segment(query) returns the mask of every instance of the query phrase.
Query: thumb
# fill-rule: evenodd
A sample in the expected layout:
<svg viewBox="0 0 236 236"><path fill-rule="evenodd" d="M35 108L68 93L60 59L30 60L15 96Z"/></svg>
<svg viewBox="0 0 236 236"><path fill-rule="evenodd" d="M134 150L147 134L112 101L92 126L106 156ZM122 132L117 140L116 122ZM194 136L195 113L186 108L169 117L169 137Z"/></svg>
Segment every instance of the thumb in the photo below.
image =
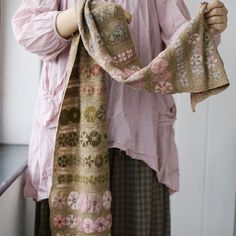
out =
<svg viewBox="0 0 236 236"><path fill-rule="evenodd" d="M132 16L128 11L124 10L124 13L128 23L130 23L132 19Z"/></svg>

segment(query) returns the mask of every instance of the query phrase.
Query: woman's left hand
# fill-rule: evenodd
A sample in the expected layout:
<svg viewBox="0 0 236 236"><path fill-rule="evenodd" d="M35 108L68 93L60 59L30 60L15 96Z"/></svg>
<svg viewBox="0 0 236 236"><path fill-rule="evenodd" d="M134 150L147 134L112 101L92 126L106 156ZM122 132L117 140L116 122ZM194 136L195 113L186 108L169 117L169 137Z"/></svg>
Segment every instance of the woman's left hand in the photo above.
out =
<svg viewBox="0 0 236 236"><path fill-rule="evenodd" d="M205 17L208 25L210 29L213 34L220 33L221 33L227 28L228 16L228 11L224 4L220 1L219 0L215 0L211 2L209 2L207 7L206 10Z"/></svg>

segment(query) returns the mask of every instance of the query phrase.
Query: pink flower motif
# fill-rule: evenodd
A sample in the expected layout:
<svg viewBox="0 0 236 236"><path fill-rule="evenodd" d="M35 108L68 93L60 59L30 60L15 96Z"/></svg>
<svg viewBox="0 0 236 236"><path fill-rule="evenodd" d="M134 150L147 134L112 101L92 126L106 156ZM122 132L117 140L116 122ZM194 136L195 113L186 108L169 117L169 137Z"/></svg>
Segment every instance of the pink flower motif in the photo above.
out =
<svg viewBox="0 0 236 236"><path fill-rule="evenodd" d="M132 82L127 83L129 84L133 87L135 88L142 89L145 87L144 75L140 72L136 74L135 75L134 77L133 75L130 79Z"/></svg>
<svg viewBox="0 0 236 236"><path fill-rule="evenodd" d="M151 70L154 74L159 75L160 75L165 71L167 70L168 66L168 62L165 60L161 58L158 58L158 57L152 62L151 66Z"/></svg>
<svg viewBox="0 0 236 236"><path fill-rule="evenodd" d="M112 222L112 215L110 214L108 214L106 218L106 226L107 228L111 228Z"/></svg>
<svg viewBox="0 0 236 236"><path fill-rule="evenodd" d="M79 200L78 202L79 197L79 193L77 192L71 192L68 197L67 202L67 203L71 208L73 210L78 210L79 208Z"/></svg>
<svg viewBox="0 0 236 236"><path fill-rule="evenodd" d="M195 46L196 46L199 41L200 43L201 37L200 39L200 34L198 33L192 33L194 34L190 35L189 40L189 44Z"/></svg>
<svg viewBox="0 0 236 236"><path fill-rule="evenodd" d="M95 231L95 225L93 221L94 220L92 220L88 218L86 218L85 220L84 218L83 225L83 231L86 233L94 233Z"/></svg>
<svg viewBox="0 0 236 236"><path fill-rule="evenodd" d="M63 228L65 225L65 217L61 216L62 215L58 215L53 218L53 223L55 227L59 228Z"/></svg>
<svg viewBox="0 0 236 236"><path fill-rule="evenodd" d="M98 95L102 94L106 92L105 87L104 88L100 87L95 87L95 90Z"/></svg>
<svg viewBox="0 0 236 236"><path fill-rule="evenodd" d="M76 217L72 215L68 215L66 218L66 225L70 228L72 229L76 227L77 225L77 218Z"/></svg>
<svg viewBox="0 0 236 236"><path fill-rule="evenodd" d="M170 72L169 71L165 71L160 75L160 79L165 81L170 80L171 80L172 77Z"/></svg>
<svg viewBox="0 0 236 236"><path fill-rule="evenodd" d="M127 77L133 76L132 75L136 72L130 69L125 69L124 72Z"/></svg>
<svg viewBox="0 0 236 236"><path fill-rule="evenodd" d="M135 82L134 86L138 88L143 89L145 86L145 82L143 81L139 81Z"/></svg>
<svg viewBox="0 0 236 236"><path fill-rule="evenodd" d="M131 67L131 71L132 70L135 72L139 71L140 69L141 71L141 67L136 65L134 65Z"/></svg>
<svg viewBox="0 0 236 236"><path fill-rule="evenodd" d="M87 211L88 207L88 198L86 194L82 192L81 191L79 198L78 202L79 200L80 211L84 213L85 212Z"/></svg>
<svg viewBox="0 0 236 236"><path fill-rule="evenodd" d="M126 51L127 57L130 58L134 55L133 51L134 50L130 49Z"/></svg>
<svg viewBox="0 0 236 236"><path fill-rule="evenodd" d="M112 60L110 56L104 56L101 60L100 58L100 63L104 65L105 66L109 65L110 64Z"/></svg>
<svg viewBox="0 0 236 236"><path fill-rule="evenodd" d="M122 71L118 69L115 69L110 72L110 76L116 80L120 81L124 80L122 79L126 77L126 76Z"/></svg>
<svg viewBox="0 0 236 236"><path fill-rule="evenodd" d="M102 232L106 230L106 220L102 217L98 218L95 222L95 225L96 229L98 232Z"/></svg>
<svg viewBox="0 0 236 236"><path fill-rule="evenodd" d="M83 90L84 93L88 96L90 96L94 94L94 87L92 86L85 86Z"/></svg>
<svg viewBox="0 0 236 236"><path fill-rule="evenodd" d="M99 194L92 194L88 196L88 212L94 213L95 212L100 212L102 208L102 196Z"/></svg>
<svg viewBox="0 0 236 236"><path fill-rule="evenodd" d="M110 209L111 207L111 202L112 198L111 193L110 191L106 191L103 195L102 199L103 197L103 207L106 209Z"/></svg>
<svg viewBox="0 0 236 236"><path fill-rule="evenodd" d="M53 203L55 207L59 209L63 209L66 205L66 197L63 192L57 192L56 196L54 198Z"/></svg>
<svg viewBox="0 0 236 236"><path fill-rule="evenodd" d="M160 81L158 84L157 86L156 84L155 91L160 93L163 94L171 92L173 89L172 84L169 83L164 81Z"/></svg>
<svg viewBox="0 0 236 236"><path fill-rule="evenodd" d="M78 217L77 220L77 227L80 232L83 232L83 219Z"/></svg>
<svg viewBox="0 0 236 236"><path fill-rule="evenodd" d="M101 68L98 64L94 64L92 67L92 72L93 76L98 77L100 74L101 76Z"/></svg>
<svg viewBox="0 0 236 236"><path fill-rule="evenodd" d="M127 60L126 54L127 53L123 52L117 55L119 63L120 62L122 62Z"/></svg>
<svg viewBox="0 0 236 236"><path fill-rule="evenodd" d="M81 70L82 77L87 78L89 78L91 74L91 70L89 66L83 66Z"/></svg>
<svg viewBox="0 0 236 236"><path fill-rule="evenodd" d="M215 69L217 65L217 61L218 62L215 56L213 54L209 56L206 61L207 66L211 69Z"/></svg>

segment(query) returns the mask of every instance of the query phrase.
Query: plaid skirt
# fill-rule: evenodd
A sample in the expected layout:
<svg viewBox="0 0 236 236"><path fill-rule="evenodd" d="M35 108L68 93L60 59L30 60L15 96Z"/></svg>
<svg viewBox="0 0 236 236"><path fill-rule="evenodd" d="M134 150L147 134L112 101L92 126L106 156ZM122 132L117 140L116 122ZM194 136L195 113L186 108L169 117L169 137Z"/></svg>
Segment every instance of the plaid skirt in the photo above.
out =
<svg viewBox="0 0 236 236"><path fill-rule="evenodd" d="M171 236L170 217L170 199L168 189L166 186L158 182L155 171L150 168L143 162L127 156L125 152L117 148L113 148L109 150L111 178L112 206L111 210L113 223L111 228L112 236ZM35 236L51 236L49 220L49 210L48 199L36 203L36 211Z"/></svg>

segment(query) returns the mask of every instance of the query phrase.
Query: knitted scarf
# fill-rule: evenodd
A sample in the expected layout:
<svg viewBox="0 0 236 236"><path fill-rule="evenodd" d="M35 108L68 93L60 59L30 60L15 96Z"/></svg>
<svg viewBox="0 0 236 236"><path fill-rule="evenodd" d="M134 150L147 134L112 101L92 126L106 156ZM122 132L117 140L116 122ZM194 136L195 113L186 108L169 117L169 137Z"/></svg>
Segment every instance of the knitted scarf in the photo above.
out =
<svg viewBox="0 0 236 236"><path fill-rule="evenodd" d="M53 182L49 199L50 205L50 216L52 236L80 236L84 235L101 236L111 235L112 216L110 211L112 200L109 184L109 165L105 110L106 105L105 72L109 73L113 79L139 90L143 90L153 93L171 94L180 93L190 93L192 109L194 112L196 104L212 95L220 93L227 88L229 84L222 61L214 43L213 38L204 19L205 4L201 7L198 15L191 21L187 25L177 38L146 67L142 66L135 51L124 12L121 6L94 0L80 0L75 7L79 31L73 36L67 70L66 85L61 106L57 130L54 155Z"/></svg>

